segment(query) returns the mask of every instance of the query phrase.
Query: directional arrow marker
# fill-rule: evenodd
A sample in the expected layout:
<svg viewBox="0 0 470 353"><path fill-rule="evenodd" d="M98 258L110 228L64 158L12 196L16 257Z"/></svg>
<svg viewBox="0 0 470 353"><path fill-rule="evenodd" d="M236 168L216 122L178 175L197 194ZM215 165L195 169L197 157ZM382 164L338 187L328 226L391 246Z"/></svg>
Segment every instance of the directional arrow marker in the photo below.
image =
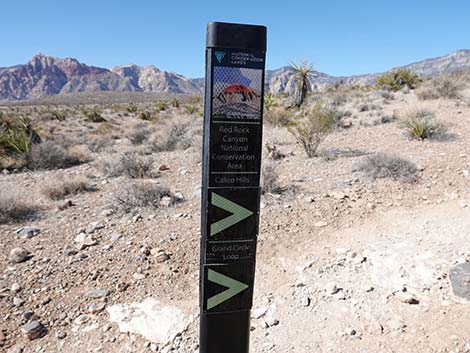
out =
<svg viewBox="0 0 470 353"><path fill-rule="evenodd" d="M228 289L212 297L207 300L207 311L219 305L235 296L250 287L248 285L241 282L217 272L209 269L208 272L208 281L212 282L228 288Z"/></svg>
<svg viewBox="0 0 470 353"><path fill-rule="evenodd" d="M232 213L233 214L223 219L211 224L210 229L210 235L211 237L238 223L254 214L255 213L225 198L214 192L212 192L212 197L211 204Z"/></svg>

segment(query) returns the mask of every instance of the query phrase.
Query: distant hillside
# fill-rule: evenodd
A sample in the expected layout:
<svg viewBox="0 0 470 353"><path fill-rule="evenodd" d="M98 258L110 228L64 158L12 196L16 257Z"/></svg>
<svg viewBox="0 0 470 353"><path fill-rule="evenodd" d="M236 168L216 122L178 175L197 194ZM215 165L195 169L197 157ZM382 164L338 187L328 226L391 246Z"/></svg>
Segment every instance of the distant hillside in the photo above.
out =
<svg viewBox="0 0 470 353"><path fill-rule="evenodd" d="M154 66L138 66L133 64L115 67L108 69L86 65L73 58L62 59L37 53L28 63L7 68L0 68L0 100L10 100L8 101L37 99L59 94L102 92L120 92L171 93L197 95L204 92L204 78L190 79L176 73L162 71ZM460 50L444 56L421 61L404 66L422 76L433 76L460 71L470 71L470 50ZM278 70L266 70L266 88L273 93L291 92L295 86L292 70L288 67L283 67ZM319 89L340 83L349 84L372 84L379 74L368 74L356 76L336 77L317 71L312 79L312 85Z"/></svg>

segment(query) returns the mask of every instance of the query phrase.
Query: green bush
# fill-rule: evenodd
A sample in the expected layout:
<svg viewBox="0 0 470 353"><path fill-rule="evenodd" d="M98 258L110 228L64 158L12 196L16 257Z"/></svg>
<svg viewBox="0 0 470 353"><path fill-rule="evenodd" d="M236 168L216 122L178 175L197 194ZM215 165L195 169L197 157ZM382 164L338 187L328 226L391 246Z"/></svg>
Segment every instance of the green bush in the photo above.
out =
<svg viewBox="0 0 470 353"><path fill-rule="evenodd" d="M304 117L303 117L297 121L293 121L292 125L288 127L288 131L293 135L296 141L304 150L309 158L312 158L316 156L316 152L320 144L332 130L333 128L336 116L336 111L324 106L321 102L318 102L311 111L307 112Z"/></svg>
<svg viewBox="0 0 470 353"><path fill-rule="evenodd" d="M24 159L30 150L33 142L37 143L41 142L41 139L35 130L30 125L29 119L25 117L7 118L0 114L0 154L9 155L16 158Z"/></svg>
<svg viewBox="0 0 470 353"><path fill-rule="evenodd" d="M405 87L412 89L416 88L422 81L422 80L419 76L407 69L400 68L384 74L378 77L376 84L376 89L382 89L395 92L399 91Z"/></svg>

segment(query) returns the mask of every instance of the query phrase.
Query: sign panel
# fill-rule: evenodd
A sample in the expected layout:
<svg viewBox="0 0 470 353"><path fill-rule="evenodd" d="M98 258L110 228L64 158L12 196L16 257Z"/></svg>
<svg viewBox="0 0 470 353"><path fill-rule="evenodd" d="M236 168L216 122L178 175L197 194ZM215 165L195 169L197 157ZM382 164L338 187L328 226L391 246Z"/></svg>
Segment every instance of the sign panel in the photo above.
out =
<svg viewBox="0 0 470 353"><path fill-rule="evenodd" d="M200 295L201 321L200 353L248 353L250 310L252 306L257 236L259 228L260 178L262 143L262 126L266 40L266 27L260 26L219 23L209 23L207 34L206 63L206 81L204 125L202 207L201 222L201 242Z"/></svg>

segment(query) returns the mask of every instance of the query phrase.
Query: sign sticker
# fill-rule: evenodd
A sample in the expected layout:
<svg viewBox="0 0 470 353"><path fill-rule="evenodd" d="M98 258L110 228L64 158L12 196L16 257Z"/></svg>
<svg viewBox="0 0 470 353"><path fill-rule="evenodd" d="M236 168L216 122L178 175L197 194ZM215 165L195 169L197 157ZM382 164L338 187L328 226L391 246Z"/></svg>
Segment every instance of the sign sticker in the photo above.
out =
<svg viewBox="0 0 470 353"><path fill-rule="evenodd" d="M213 74L213 104L212 119L215 120L255 121L259 122L260 118L262 82L262 70L235 67L215 66Z"/></svg>

